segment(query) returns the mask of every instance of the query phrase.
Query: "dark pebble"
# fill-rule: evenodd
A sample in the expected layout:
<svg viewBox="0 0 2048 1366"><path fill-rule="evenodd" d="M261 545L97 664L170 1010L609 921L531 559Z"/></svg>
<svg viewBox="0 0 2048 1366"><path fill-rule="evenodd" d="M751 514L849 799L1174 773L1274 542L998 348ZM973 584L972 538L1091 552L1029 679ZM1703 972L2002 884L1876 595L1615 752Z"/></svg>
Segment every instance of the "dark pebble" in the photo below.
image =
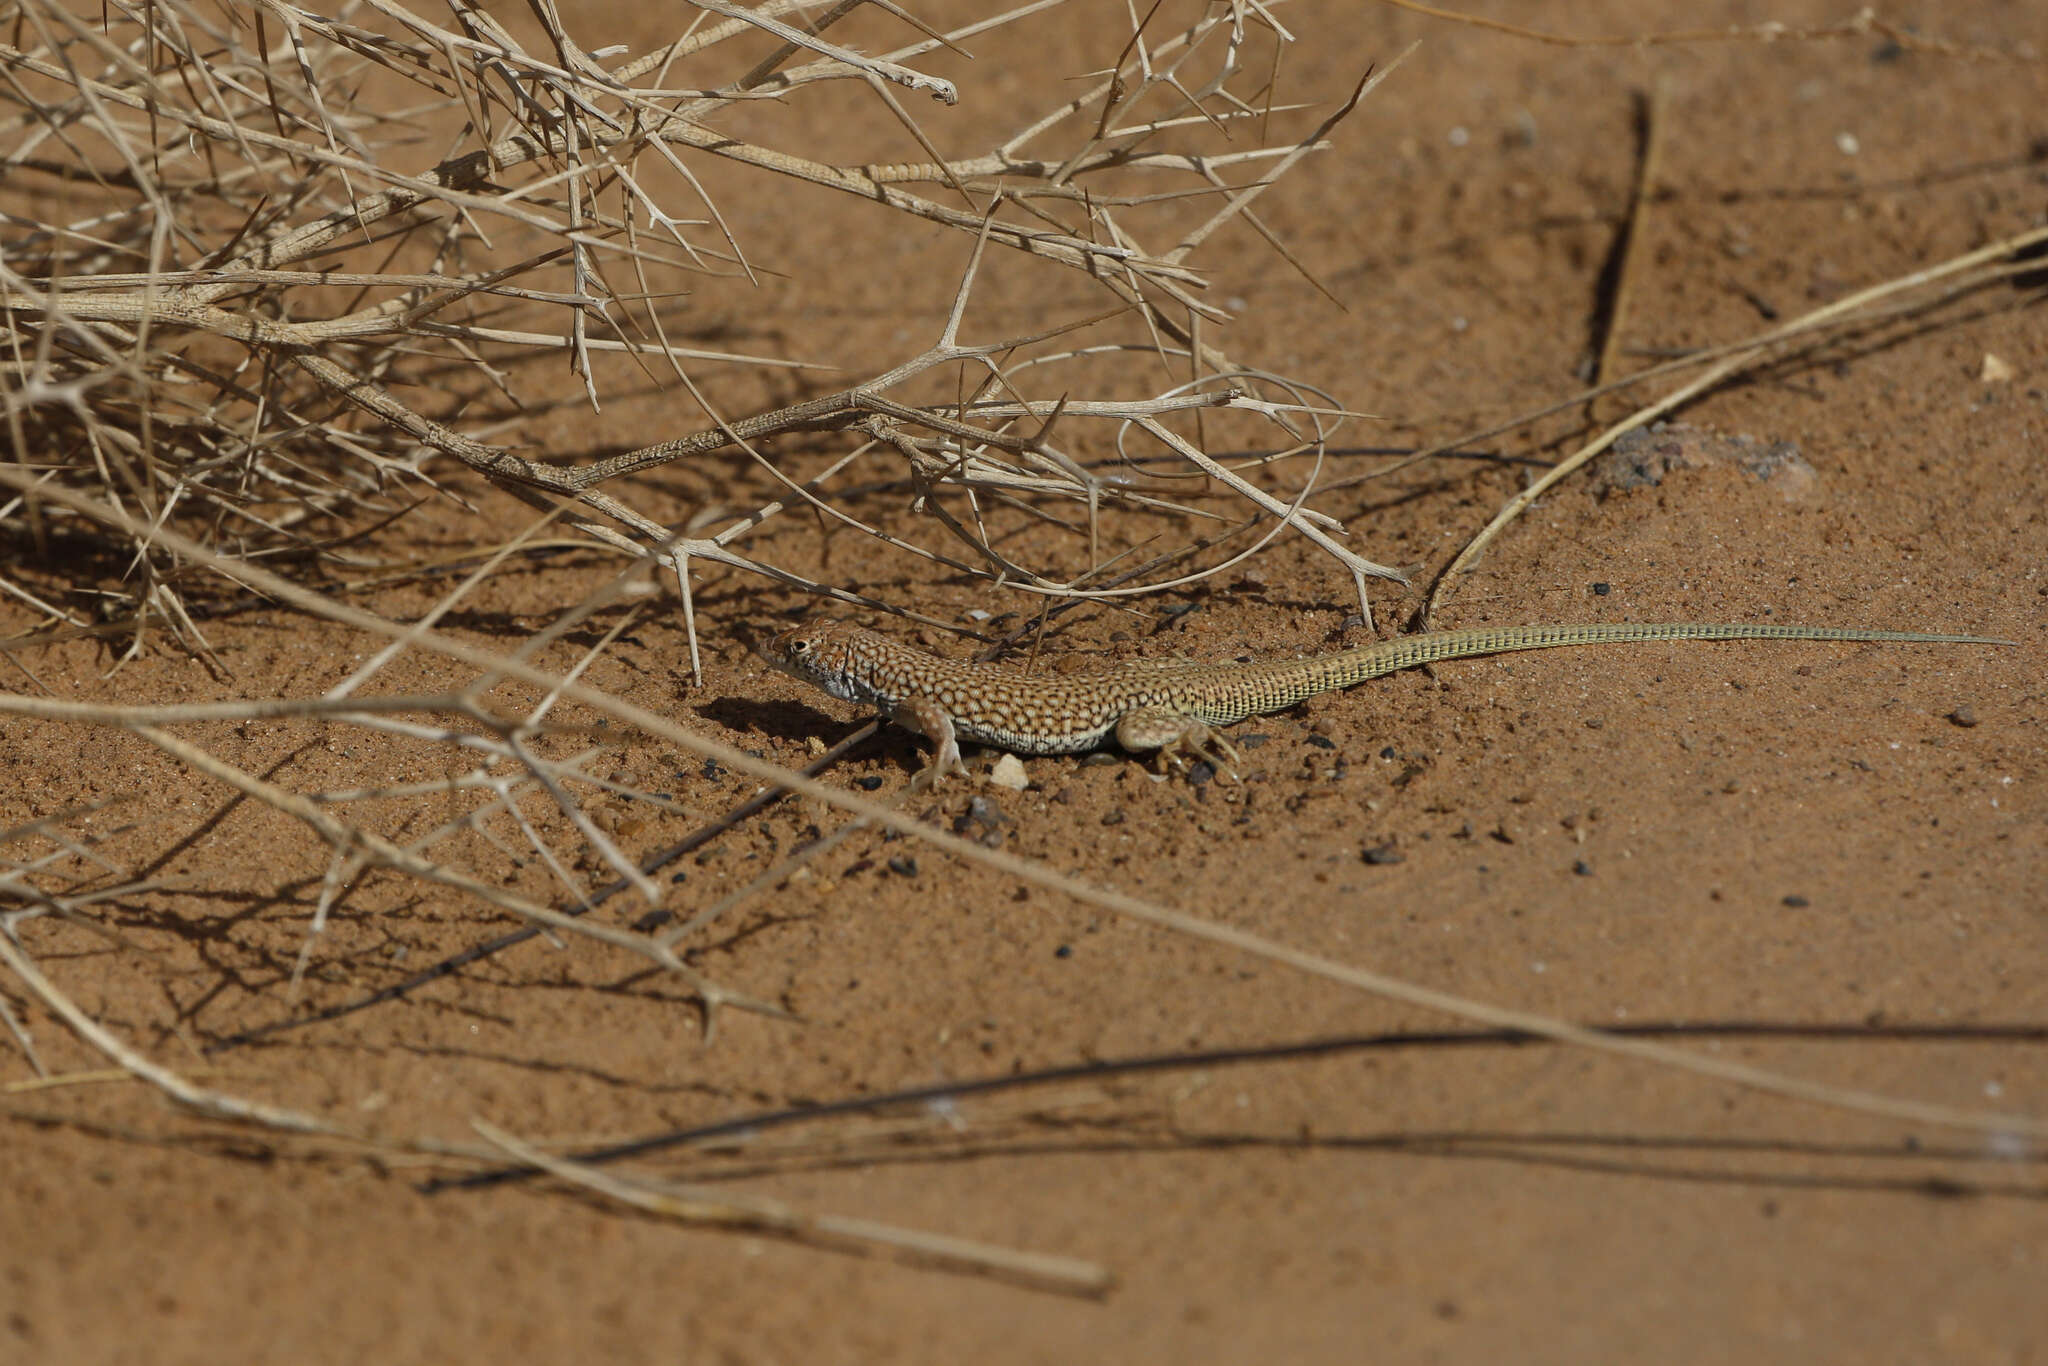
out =
<svg viewBox="0 0 2048 1366"><path fill-rule="evenodd" d="M1335 742L1324 736L1311 733L1305 737L1306 743L1327 750L1334 750L1338 747Z"/></svg>
<svg viewBox="0 0 2048 1366"><path fill-rule="evenodd" d="M1057 947L1054 952L1055 957L1061 959L1066 959L1072 956L1073 951L1070 945L1062 944Z"/></svg>
<svg viewBox="0 0 2048 1366"><path fill-rule="evenodd" d="M1979 719L1969 705L1965 704L1957 707L1947 717L1958 727L1967 728L1976 727L1979 723Z"/></svg>
<svg viewBox="0 0 2048 1366"><path fill-rule="evenodd" d="M952 822L952 832L957 835L966 836L974 826L978 826L987 834L993 834L999 826L1006 822L1007 817L995 804L984 797L977 795L971 799L967 810Z"/></svg>
<svg viewBox="0 0 2048 1366"><path fill-rule="evenodd" d="M1361 859L1366 865L1377 866L1398 864L1405 861L1405 856L1397 851L1394 842L1389 841L1381 844L1364 848L1361 852Z"/></svg>
<svg viewBox="0 0 2048 1366"><path fill-rule="evenodd" d="M1574 874L1580 876L1592 876L1594 871L1590 863L1584 860L1576 860L1573 866Z"/></svg>
<svg viewBox="0 0 2048 1366"><path fill-rule="evenodd" d="M865 775L854 779L854 785L862 790L871 792L878 790L883 784L883 779L878 775Z"/></svg>
<svg viewBox="0 0 2048 1366"><path fill-rule="evenodd" d="M1595 596L1607 596L1611 591L1611 585L1606 582L1596 582L1591 585L1591 590Z"/></svg>
<svg viewBox="0 0 2048 1366"><path fill-rule="evenodd" d="M1784 896L1781 900L1781 904L1789 908L1807 908L1810 904L1809 899L1801 895L1794 894Z"/></svg>
<svg viewBox="0 0 2048 1366"><path fill-rule="evenodd" d="M918 871L918 866L915 857L899 855L888 858L886 865L891 872L906 877L915 877Z"/></svg>
<svg viewBox="0 0 2048 1366"><path fill-rule="evenodd" d="M1101 817L1101 825L1106 826L1118 826L1124 823L1126 816L1122 808L1113 808Z"/></svg>

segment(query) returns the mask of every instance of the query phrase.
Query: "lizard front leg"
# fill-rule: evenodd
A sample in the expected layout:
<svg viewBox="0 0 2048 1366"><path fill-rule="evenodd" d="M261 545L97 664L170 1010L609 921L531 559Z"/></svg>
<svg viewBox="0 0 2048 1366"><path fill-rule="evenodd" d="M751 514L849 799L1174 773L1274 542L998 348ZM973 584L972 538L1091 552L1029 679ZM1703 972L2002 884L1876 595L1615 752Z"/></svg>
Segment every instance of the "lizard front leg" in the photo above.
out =
<svg viewBox="0 0 2048 1366"><path fill-rule="evenodd" d="M904 699L891 709L892 719L904 728L925 736L933 742L934 752L932 763L913 777L912 786L917 790L933 785L950 773L957 772L965 776L967 771L961 756L952 719L942 706L930 698L918 696Z"/></svg>
<svg viewBox="0 0 2048 1366"><path fill-rule="evenodd" d="M1207 761L1220 772L1235 774L1240 755L1238 750L1200 718L1168 707L1145 707L1126 712L1117 722L1115 733L1118 742L1124 749L1136 753L1154 750L1162 761L1181 766L1192 760Z"/></svg>

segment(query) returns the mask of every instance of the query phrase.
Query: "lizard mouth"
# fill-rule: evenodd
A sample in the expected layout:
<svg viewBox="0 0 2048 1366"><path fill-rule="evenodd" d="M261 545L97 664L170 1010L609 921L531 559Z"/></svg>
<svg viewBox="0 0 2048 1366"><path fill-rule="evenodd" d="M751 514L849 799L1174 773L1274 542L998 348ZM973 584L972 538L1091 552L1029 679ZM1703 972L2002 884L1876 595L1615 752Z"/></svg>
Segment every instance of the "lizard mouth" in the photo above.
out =
<svg viewBox="0 0 2048 1366"><path fill-rule="evenodd" d="M748 642L748 647L755 655L772 664L781 665L787 658L784 642L795 633L795 628L786 628L761 635L755 635Z"/></svg>
<svg viewBox="0 0 2048 1366"><path fill-rule="evenodd" d="M774 638L753 643L752 651L763 662L777 671L794 677L805 678L804 674L787 655L778 649L778 640Z"/></svg>

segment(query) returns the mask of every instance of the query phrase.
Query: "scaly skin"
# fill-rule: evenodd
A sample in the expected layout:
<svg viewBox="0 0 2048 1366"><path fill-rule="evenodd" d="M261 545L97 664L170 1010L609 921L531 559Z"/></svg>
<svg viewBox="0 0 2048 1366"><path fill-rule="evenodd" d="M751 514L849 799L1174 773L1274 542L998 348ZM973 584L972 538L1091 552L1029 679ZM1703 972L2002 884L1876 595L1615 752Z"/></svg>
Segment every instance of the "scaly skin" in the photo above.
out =
<svg viewBox="0 0 2048 1366"><path fill-rule="evenodd" d="M964 770L958 747L962 738L1032 756L1071 753L1097 748L1113 735L1126 751L1157 751L1166 759L1208 758L1220 766L1236 758L1236 750L1211 728L1286 709L1317 694L1345 688L1391 672L1453 658L1587 644L1748 639L1977 644L2014 644L1976 636L1848 628L1692 623L1618 623L1487 628L1411 635L1331 654L1272 662L1215 665L1178 661L1140 661L1083 673L1028 674L1007 665L956 661L939 657L851 624L817 619L777 634L760 649L766 661L840 699L877 706L900 724L933 740L937 752L924 780Z"/></svg>

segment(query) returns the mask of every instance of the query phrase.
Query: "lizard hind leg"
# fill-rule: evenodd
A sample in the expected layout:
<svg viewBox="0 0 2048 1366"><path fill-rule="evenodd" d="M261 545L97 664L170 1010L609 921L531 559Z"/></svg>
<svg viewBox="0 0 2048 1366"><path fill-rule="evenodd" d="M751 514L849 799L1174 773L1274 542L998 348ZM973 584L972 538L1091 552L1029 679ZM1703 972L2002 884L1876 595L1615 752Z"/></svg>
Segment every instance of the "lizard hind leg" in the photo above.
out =
<svg viewBox="0 0 2048 1366"><path fill-rule="evenodd" d="M1156 752L1161 761L1181 768L1191 760L1207 761L1218 771L1235 777L1240 751L1198 717L1167 707L1143 707L1127 712L1118 722L1114 733L1120 746L1133 753Z"/></svg>

